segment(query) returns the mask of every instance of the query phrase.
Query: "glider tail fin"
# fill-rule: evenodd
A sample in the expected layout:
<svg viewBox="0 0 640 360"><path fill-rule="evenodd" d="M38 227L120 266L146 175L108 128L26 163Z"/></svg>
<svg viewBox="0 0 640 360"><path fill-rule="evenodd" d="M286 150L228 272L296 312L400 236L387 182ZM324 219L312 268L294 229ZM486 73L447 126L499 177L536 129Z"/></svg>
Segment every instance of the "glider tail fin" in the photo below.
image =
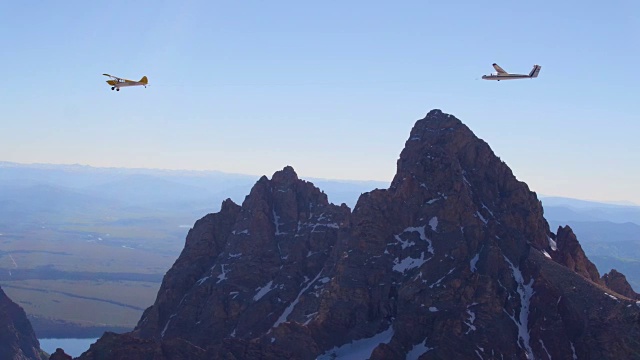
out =
<svg viewBox="0 0 640 360"><path fill-rule="evenodd" d="M539 65L534 65L533 69L532 70L529 75L529 77L534 78L538 77L538 75L541 69L541 66Z"/></svg>
<svg viewBox="0 0 640 360"><path fill-rule="evenodd" d="M146 85L147 83L148 85L148 80L146 76L143 76L140 81L142 83Z"/></svg>

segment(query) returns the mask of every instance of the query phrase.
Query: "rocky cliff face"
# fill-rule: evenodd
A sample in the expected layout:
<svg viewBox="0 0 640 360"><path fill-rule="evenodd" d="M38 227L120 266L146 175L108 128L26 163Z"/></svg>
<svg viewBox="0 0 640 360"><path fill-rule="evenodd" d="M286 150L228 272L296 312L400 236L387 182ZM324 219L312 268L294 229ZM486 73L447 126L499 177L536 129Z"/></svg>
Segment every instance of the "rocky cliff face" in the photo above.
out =
<svg viewBox="0 0 640 360"><path fill-rule="evenodd" d="M568 226L558 228L557 235L551 234L551 238L555 239L558 251L552 252L552 258L556 261L584 277L596 283L604 284L595 265L588 259L571 228Z"/></svg>
<svg viewBox="0 0 640 360"><path fill-rule="evenodd" d="M47 356L40 349L40 345L23 309L18 305L9 299L1 288L0 290L0 359L15 360L34 360L47 359Z"/></svg>
<svg viewBox="0 0 640 360"><path fill-rule="evenodd" d="M602 276L602 281L606 287L620 294L632 299L640 300L640 294L636 293L628 282L624 274L623 274L613 269L608 273Z"/></svg>
<svg viewBox="0 0 640 360"><path fill-rule="evenodd" d="M619 359L640 353L640 304L608 287L587 259L570 229L561 227L555 235L544 218L541 204L525 183L519 181L489 147L456 118L435 109L415 124L398 161L397 173L389 188L362 194L352 213L347 207L329 204L325 195L313 185L298 178L291 167L259 180L240 207L227 199L220 212L202 217L188 234L184 250L165 278L154 305L147 309L132 334L104 336L82 359L112 359L115 352L135 358L147 353L158 354L154 359L208 358L319 359L347 358L396 359L484 358L532 359L563 358Z"/></svg>
<svg viewBox="0 0 640 360"><path fill-rule="evenodd" d="M259 180L241 207L227 199L219 213L209 215L198 221L187 237L185 248L180 257L165 277L155 304L145 312L134 333L140 337L158 340L167 338L182 337L202 347L219 342L226 338L251 338L268 331L286 320L287 315L301 320L305 315L301 309L319 301L311 299L301 302L300 296L312 286L319 287L325 283L320 274L336 241L339 228L348 227L349 209L329 204L326 195L309 183L298 179L292 167L287 167L273 175L271 180L264 177Z"/></svg>

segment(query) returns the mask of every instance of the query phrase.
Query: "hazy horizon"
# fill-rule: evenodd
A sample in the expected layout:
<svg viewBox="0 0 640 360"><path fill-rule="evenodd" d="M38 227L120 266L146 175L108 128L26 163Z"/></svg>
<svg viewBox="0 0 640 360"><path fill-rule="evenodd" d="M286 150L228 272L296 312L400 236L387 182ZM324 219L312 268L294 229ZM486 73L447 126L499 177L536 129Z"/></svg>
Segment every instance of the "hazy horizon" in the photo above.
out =
<svg viewBox="0 0 640 360"><path fill-rule="evenodd" d="M125 167L108 167L96 166L88 164L71 163L67 164L63 163L25 163L9 161L0 160L0 170L4 164L7 164L27 167L32 166L42 166L44 167L51 166L55 167L62 166L88 168L94 169L115 170L142 171L175 172L176 173L217 173L258 178L262 176L266 176L270 178L274 172L281 170L283 168L275 169L271 174L257 174L237 173L214 169L181 169L159 168ZM580 198L572 197L561 194L545 194L537 192L534 188L529 190L536 191L539 198L563 198L581 201L602 203L623 206L640 206L640 203L636 203L625 199L598 199ZM346 182L363 183L371 182L374 183L383 183L390 184L391 180L387 181L371 179L354 179L305 176L301 174L294 168L297 174L300 179L313 180L342 181Z"/></svg>

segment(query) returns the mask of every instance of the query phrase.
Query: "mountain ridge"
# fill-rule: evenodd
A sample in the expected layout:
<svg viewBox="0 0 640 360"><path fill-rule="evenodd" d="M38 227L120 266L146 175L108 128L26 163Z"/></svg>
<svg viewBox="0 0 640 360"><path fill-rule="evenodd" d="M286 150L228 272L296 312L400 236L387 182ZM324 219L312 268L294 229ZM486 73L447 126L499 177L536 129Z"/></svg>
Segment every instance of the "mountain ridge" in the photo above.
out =
<svg viewBox="0 0 640 360"><path fill-rule="evenodd" d="M496 357L501 354L518 358L570 357L623 358L640 350L632 339L640 334L639 303L606 287L569 228L559 228L557 234L551 233L538 197L493 152L487 143L476 137L458 118L434 109L415 124L397 163L397 173L388 189L379 189L361 194L352 212L346 205L339 206L328 203L326 195L311 183L299 179L290 166L258 180L240 206L227 199L219 212L206 215L189 231L183 252L166 275L154 305L147 309L133 332L123 335L107 334L79 358L84 359L108 359L115 352L136 360L153 351L160 359L171 358L212 358L338 358L358 351L372 359L403 359L410 355L419 359Z"/></svg>

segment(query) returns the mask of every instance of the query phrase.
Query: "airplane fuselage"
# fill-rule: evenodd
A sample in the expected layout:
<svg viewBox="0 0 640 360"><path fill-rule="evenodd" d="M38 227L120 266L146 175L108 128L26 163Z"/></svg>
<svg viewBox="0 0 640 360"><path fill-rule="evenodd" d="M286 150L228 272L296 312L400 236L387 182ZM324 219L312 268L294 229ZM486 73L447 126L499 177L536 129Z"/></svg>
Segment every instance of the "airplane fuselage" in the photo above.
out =
<svg viewBox="0 0 640 360"><path fill-rule="evenodd" d="M135 81L129 81L121 82L114 80L108 80L107 82L108 84L117 88L124 87L132 86L147 85L143 83Z"/></svg>
<svg viewBox="0 0 640 360"><path fill-rule="evenodd" d="M521 74L498 75L491 74L493 75L484 75L483 74L482 79L489 80L498 80L496 81L505 80L522 79L529 78L533 78L532 76Z"/></svg>

